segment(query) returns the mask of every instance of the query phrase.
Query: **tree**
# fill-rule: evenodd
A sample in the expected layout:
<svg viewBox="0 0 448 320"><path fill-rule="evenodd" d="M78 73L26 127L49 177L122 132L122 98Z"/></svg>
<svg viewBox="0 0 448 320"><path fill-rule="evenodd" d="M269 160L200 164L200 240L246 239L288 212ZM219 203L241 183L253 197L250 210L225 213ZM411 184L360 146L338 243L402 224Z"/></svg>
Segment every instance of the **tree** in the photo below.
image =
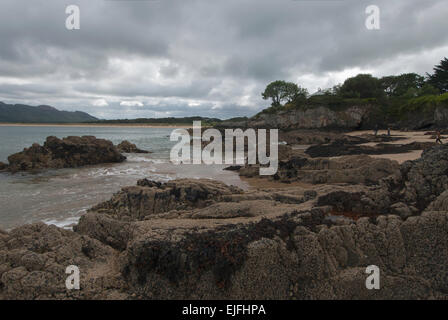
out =
<svg viewBox="0 0 448 320"><path fill-rule="evenodd" d="M382 88L387 95L391 97L409 96L415 94L416 96L420 89L424 86L425 82L424 77L419 75L415 73L408 73L397 76L390 76L384 77L380 79L380 83Z"/></svg>
<svg viewBox="0 0 448 320"><path fill-rule="evenodd" d="M339 94L346 98L378 98L383 95L383 91L381 87L381 84L378 78L376 78L369 74L360 74L356 76L347 79L340 88Z"/></svg>
<svg viewBox="0 0 448 320"><path fill-rule="evenodd" d="M430 95L436 95L440 93L439 89L435 88L435 87L428 83L425 83L422 87L419 92L419 96Z"/></svg>
<svg viewBox="0 0 448 320"><path fill-rule="evenodd" d="M431 75L427 73L428 79L428 83L440 90L441 93L445 93L448 92L448 59L445 57L442 61L441 59L440 65L436 65L433 69L434 73Z"/></svg>
<svg viewBox="0 0 448 320"><path fill-rule="evenodd" d="M272 106L278 106L282 105L282 102L289 103L293 103L306 97L307 93L308 93L306 89L300 87L296 84L291 82L287 82L279 80L272 82L267 86L265 90L262 94L263 99L267 100L268 99L272 99Z"/></svg>

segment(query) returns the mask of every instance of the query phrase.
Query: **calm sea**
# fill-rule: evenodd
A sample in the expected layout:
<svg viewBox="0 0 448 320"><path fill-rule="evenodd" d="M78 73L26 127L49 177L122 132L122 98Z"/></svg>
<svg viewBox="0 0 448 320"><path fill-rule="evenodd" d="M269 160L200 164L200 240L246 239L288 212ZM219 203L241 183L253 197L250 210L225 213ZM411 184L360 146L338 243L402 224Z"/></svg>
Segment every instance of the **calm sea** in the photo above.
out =
<svg viewBox="0 0 448 320"><path fill-rule="evenodd" d="M159 181L167 181L178 178L211 178L244 188L248 186L233 172L222 170L223 166L189 165L183 165L177 166L170 163L168 154L175 143L170 141L169 136L173 129L169 128L104 127L44 126L0 126L0 161L7 163L7 157L11 154L21 151L35 142L42 144L49 135L60 137L90 135L110 140L115 144L125 140L135 143L139 148L153 152L149 154L125 154L128 158L125 162L118 164L110 164L71 169L47 170L36 174L24 173L11 174L7 173L0 173L0 229L9 229L27 223L41 221L63 227L70 228L88 208L100 202L108 199L123 186L134 185L138 179L147 178Z"/></svg>

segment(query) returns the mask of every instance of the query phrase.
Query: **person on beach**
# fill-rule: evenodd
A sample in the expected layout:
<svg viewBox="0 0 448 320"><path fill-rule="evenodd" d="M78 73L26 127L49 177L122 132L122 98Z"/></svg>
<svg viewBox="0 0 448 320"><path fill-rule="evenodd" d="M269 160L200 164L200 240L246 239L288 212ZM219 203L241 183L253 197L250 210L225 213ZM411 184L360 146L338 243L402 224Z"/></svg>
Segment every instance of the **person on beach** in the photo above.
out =
<svg viewBox="0 0 448 320"><path fill-rule="evenodd" d="M438 143L443 144L441 139L441 135L440 131L436 131L436 144Z"/></svg>
<svg viewBox="0 0 448 320"><path fill-rule="evenodd" d="M374 135L377 136L378 132L378 124L375 125Z"/></svg>

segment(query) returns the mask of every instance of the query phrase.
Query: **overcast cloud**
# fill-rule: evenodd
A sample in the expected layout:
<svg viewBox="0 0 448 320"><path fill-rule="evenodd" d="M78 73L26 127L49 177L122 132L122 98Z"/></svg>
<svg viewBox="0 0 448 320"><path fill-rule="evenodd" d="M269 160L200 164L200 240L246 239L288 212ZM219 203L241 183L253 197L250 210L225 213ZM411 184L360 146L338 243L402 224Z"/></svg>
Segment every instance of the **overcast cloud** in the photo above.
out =
<svg viewBox="0 0 448 320"><path fill-rule="evenodd" d="M63 110L81 110L101 118L119 118L185 116L197 115L224 118L253 115L270 104L261 99L261 93L268 82L280 79L293 81L313 92L339 83L349 76L367 72L379 76L409 72L424 74L448 54L448 4L446 0L338 0L317 1L285 0L154 0L150 1L110 0L1 0L0 5L0 100L8 103L47 104ZM365 28L365 8L371 4L377 4L381 10L381 30L370 31ZM81 12L81 29L69 31L65 28L66 8L70 4L78 5Z"/></svg>

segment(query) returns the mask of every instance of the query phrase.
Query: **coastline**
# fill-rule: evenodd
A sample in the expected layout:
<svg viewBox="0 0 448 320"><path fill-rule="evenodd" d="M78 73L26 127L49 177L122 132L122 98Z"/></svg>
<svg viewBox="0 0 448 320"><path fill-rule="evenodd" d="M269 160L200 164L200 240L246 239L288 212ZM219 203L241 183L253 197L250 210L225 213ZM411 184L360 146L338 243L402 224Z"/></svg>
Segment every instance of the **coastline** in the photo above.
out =
<svg viewBox="0 0 448 320"><path fill-rule="evenodd" d="M390 252L398 252L386 261L401 277L408 276L407 270L416 270L410 277L419 277L425 285L401 291L400 299L413 298L414 291L422 298L446 298L445 293L437 291L439 283L426 284L439 269L418 269L428 264L428 256L437 257L434 265L442 265L447 257L438 250L446 241L446 195L443 186L446 180L443 175L434 176L448 153L446 147L436 146L408 165L405 176L395 161L377 162L361 155L345 155L347 163L335 162L329 157L309 161L307 167L292 157L304 153L302 149L293 150L279 172L279 180L237 175L233 172L207 170L203 167L165 167L149 161L124 161L119 164L101 164L81 168L67 176L60 173L48 190L41 187L36 195L35 180L29 189L34 192L24 199L49 194L57 212L67 210L66 194L78 205L81 199L72 196L76 188L83 194L102 198L83 204L84 210L70 216L69 224L48 219L23 225L0 232L0 245L5 251L0 299L54 299L86 298L91 299L183 299L201 297L209 299L245 297L249 299L325 299L328 281L344 289L329 296L336 299L347 299L354 292L364 299L378 298L368 291L360 290L356 283L365 284L364 270L366 258L389 257ZM81 281L85 284L77 297L62 286L66 266L74 264L83 271ZM391 282L397 274L381 269L386 283L392 283L389 291L382 291L380 298L390 298L404 284ZM248 188L238 188L222 179L225 174L246 184ZM324 267L327 258L335 263L335 270L326 275ZM431 136L409 133L407 139L431 140ZM369 184L396 173L397 182L385 179L383 184ZM412 251L415 258L404 261L399 259L406 254L406 250ZM150 176L156 173L175 179L154 179ZM105 192L97 193L100 185L111 186ZM121 175L121 180L110 180L115 175ZM401 194L409 194L410 199L403 200ZM93 155L104 153L100 147ZM395 155L408 158L411 153ZM26 286L29 281L40 286ZM54 263L53 256L63 257ZM382 143L375 139L372 145ZM17 291L17 278L21 281Z"/></svg>
<svg viewBox="0 0 448 320"><path fill-rule="evenodd" d="M185 128L187 129L192 127L191 125L179 124L119 124L105 124L91 123L93 124L87 123L69 123L65 124L45 123L0 123L0 127L115 127L117 128L122 127L127 128L125 127L140 128Z"/></svg>

